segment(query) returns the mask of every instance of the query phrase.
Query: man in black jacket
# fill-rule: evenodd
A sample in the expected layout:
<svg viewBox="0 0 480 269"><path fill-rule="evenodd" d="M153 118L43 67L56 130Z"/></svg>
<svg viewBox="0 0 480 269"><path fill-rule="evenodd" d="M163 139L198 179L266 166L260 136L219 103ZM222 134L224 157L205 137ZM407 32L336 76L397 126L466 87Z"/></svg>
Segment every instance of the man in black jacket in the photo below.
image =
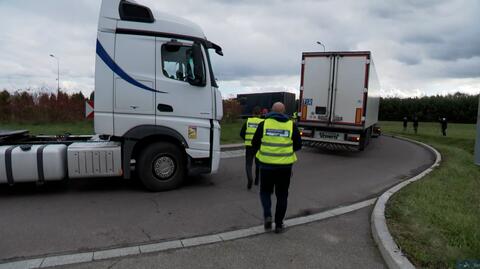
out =
<svg viewBox="0 0 480 269"><path fill-rule="evenodd" d="M446 132L448 124L447 119L444 117L443 116L440 120L441 128L443 137L444 136L448 135L446 133Z"/></svg>
<svg viewBox="0 0 480 269"><path fill-rule="evenodd" d="M300 150L302 146L301 136L296 124L285 115L285 106L280 102L273 104L272 112L268 113L265 120L259 124L252 140L252 147L256 152L260 167L260 196L264 214L264 228L269 231L272 227L271 200L271 196L274 190L277 200L275 215L275 232L280 233L284 230L283 221L286 213L290 180L292 173L292 165L296 160L296 156L294 152Z"/></svg>
<svg viewBox="0 0 480 269"><path fill-rule="evenodd" d="M419 122L418 118L415 114L413 117L413 123L414 133L417 134L418 130Z"/></svg>

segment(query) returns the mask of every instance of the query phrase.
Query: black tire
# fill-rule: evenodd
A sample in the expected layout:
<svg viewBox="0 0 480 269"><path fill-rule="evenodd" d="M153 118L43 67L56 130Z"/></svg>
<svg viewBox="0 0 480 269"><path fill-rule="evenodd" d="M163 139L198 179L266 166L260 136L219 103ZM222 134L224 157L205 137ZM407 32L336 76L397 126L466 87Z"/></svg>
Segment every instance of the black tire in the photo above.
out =
<svg viewBox="0 0 480 269"><path fill-rule="evenodd" d="M366 145L369 145L371 140L373 127L369 127L366 131Z"/></svg>
<svg viewBox="0 0 480 269"><path fill-rule="evenodd" d="M182 183L186 175L186 166L183 153L176 145L168 143L159 142L152 144L146 146L140 153L136 163L136 173L146 188L151 191L164 191L178 188Z"/></svg>
<svg viewBox="0 0 480 269"><path fill-rule="evenodd" d="M364 150L366 145L367 145L367 134L368 132L366 131L362 133L361 132L360 137L359 145L358 147L359 151L363 151Z"/></svg>
<svg viewBox="0 0 480 269"><path fill-rule="evenodd" d="M372 129L371 134L372 132L371 137L373 138L377 138L381 135L381 131L377 131L380 129L376 129L379 127L376 125L375 125L371 127Z"/></svg>

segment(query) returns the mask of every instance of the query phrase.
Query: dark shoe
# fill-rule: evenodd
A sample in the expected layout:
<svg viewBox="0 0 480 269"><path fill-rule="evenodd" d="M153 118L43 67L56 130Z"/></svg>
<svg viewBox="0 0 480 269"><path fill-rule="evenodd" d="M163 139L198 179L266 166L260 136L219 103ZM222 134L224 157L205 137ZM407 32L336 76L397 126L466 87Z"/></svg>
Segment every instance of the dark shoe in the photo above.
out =
<svg viewBox="0 0 480 269"><path fill-rule="evenodd" d="M249 180L247 186L247 188L249 191L252 187L252 180Z"/></svg>
<svg viewBox="0 0 480 269"><path fill-rule="evenodd" d="M282 224L277 224L276 223L274 232L277 234L283 233L284 231L284 225Z"/></svg>
<svg viewBox="0 0 480 269"><path fill-rule="evenodd" d="M267 217L266 219L265 217L264 226L265 230L271 230L272 228L272 219L271 217Z"/></svg>

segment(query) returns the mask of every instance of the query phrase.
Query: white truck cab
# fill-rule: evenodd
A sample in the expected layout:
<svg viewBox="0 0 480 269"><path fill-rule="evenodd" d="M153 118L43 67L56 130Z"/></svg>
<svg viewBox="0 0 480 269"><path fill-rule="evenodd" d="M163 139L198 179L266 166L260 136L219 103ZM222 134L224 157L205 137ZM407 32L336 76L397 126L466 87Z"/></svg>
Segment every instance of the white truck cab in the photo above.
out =
<svg viewBox="0 0 480 269"><path fill-rule="evenodd" d="M155 191L171 189L179 186L186 174L214 173L218 170L220 158L220 128L219 121L222 117L222 98L217 86L211 65L209 50L213 49L217 54L224 55L219 46L207 40L201 28L197 25L184 19L158 12L152 12L149 8L131 0L102 0L96 45L95 82L95 114L94 122L95 132L102 141L65 141L67 156L67 169L69 177L119 176L119 172L125 178L130 178L132 173L131 168L134 165L137 174L148 189ZM101 161L103 152L109 147L118 149L111 151L112 161L112 173L95 173L95 166L100 171L108 165ZM10 162L4 169L4 182L12 183L12 170L16 166ZM30 139L15 142L25 144L39 141L31 136ZM13 152L0 149L0 156ZM100 156L98 162L94 157L90 160L90 153L94 156ZM0 163L0 184L2 181L2 168ZM84 162L86 165L85 173L81 172ZM93 170L89 172L88 166L90 162Z"/></svg>

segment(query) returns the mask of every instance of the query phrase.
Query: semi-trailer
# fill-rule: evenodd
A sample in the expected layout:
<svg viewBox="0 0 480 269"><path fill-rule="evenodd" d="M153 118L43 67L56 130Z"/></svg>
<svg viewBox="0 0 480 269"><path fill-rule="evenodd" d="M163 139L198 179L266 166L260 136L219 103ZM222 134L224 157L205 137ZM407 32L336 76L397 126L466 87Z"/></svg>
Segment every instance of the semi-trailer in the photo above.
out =
<svg viewBox="0 0 480 269"><path fill-rule="evenodd" d="M282 102L285 106L285 114L292 116L297 109L295 94L288 92L266 92L262 93L238 94L237 99L241 107L241 117L250 117L254 108L258 107L262 110L269 111L275 102Z"/></svg>
<svg viewBox="0 0 480 269"><path fill-rule="evenodd" d="M187 174L214 173L218 170L220 158L220 121L222 117L222 98L217 86L211 64L209 50L214 50L218 55L223 55L221 47L209 41L199 26L187 20L159 12L153 13L151 9L134 1L118 0L102 0L96 43L94 136L34 136L25 131L0 132L0 183L36 182L41 183L68 178L131 177L134 171L149 191L161 191L178 187Z"/></svg>
<svg viewBox="0 0 480 269"><path fill-rule="evenodd" d="M339 144L363 150L369 142L378 120L379 102L379 95L380 87L370 51L357 51L339 52L304 52L302 56L300 90L300 103L298 125L302 134L302 138L306 143L316 145L324 145Z"/></svg>

